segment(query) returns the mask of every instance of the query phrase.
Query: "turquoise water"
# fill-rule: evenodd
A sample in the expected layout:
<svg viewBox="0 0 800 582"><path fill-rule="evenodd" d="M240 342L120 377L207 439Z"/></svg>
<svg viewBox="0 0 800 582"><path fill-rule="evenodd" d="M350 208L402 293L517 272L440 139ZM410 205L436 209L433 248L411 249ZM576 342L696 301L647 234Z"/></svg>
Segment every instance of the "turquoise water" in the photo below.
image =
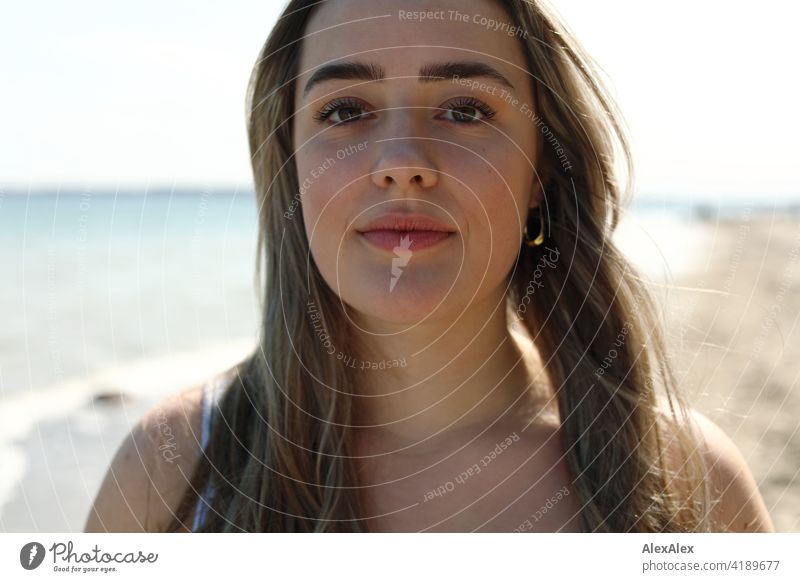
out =
<svg viewBox="0 0 800 582"><path fill-rule="evenodd" d="M199 191L173 193L163 192L145 196L81 193L65 195L7 195L0 197L0 261L3 277L0 293L0 387L5 395L24 389L45 386L135 359L203 347L213 341L255 337L258 319L253 278L257 230L255 201L252 193Z"/></svg>

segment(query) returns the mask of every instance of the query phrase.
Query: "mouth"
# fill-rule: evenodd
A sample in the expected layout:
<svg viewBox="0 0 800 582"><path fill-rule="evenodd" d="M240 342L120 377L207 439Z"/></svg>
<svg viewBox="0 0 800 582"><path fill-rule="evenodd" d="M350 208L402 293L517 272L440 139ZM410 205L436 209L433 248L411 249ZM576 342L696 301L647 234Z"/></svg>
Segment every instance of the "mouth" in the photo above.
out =
<svg viewBox="0 0 800 582"><path fill-rule="evenodd" d="M405 253L411 253L436 246L456 236L455 232L423 230L413 230L407 231L388 229L380 229L360 232L361 237L373 246L396 254Z"/></svg>
<svg viewBox="0 0 800 582"><path fill-rule="evenodd" d="M456 236L456 231L450 226L427 215L418 213L411 214L395 213L391 213L378 217L357 230L362 239L374 247L400 255L412 253L440 245Z"/></svg>

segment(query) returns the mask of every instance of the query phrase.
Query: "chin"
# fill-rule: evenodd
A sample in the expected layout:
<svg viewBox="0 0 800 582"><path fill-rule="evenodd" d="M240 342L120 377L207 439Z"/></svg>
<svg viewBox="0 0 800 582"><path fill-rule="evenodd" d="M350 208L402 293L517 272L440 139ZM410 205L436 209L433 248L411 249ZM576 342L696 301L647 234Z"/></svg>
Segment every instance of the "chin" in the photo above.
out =
<svg viewBox="0 0 800 582"><path fill-rule="evenodd" d="M442 274L436 275L420 271L414 272L400 272L399 276L392 277L391 270L387 268L378 273L361 273L348 280L361 282L356 286L342 288L340 296L349 307L368 318L396 324L411 325L418 323L428 318L438 318L459 302L460 291L453 281Z"/></svg>

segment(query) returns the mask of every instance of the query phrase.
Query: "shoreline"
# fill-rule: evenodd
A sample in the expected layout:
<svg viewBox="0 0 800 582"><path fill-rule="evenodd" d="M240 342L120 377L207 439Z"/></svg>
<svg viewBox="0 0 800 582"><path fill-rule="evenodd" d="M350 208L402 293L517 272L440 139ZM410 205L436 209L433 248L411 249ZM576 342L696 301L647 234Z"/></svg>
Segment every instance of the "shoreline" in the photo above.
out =
<svg viewBox="0 0 800 582"><path fill-rule="evenodd" d="M254 340L244 339L214 345L198 350L170 354L159 358L137 360L107 368L87 377L74 379L41 389L7 394L0 412L0 463L4 469L0 477L0 531L81 531L84 523L77 523L85 517L114 453L130 429L146 411L164 398L183 389L209 380L245 357L255 347ZM34 501L35 511L29 504L31 497Z"/></svg>

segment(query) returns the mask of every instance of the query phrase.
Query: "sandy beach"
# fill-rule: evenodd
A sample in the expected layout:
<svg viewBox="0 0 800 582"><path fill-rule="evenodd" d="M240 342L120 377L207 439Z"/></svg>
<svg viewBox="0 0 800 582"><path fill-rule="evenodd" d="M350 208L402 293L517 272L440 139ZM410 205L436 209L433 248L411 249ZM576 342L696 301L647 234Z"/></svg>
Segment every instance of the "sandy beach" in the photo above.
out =
<svg viewBox="0 0 800 582"><path fill-rule="evenodd" d="M738 219L714 221L628 223L620 232L620 242L659 285L678 375L694 406L720 425L740 448L757 480L778 532L800 532L800 456L798 366L800 351L797 323L800 307L798 255L800 248L800 220L752 213ZM251 339L208 346L207 350L175 354L159 359L133 362L86 377L5 399L0 415L0 451L4 465L5 481L0 481L0 532L81 532L92 500L110 461L126 433L145 410L170 393L212 377L245 355L253 343ZM632 232L646 227L664 263ZM96 404L95 394L123 392L129 400Z"/></svg>
<svg viewBox="0 0 800 582"><path fill-rule="evenodd" d="M800 312L800 217L788 215L751 213L734 220L708 224L708 247L696 249L700 257L695 270L676 279L676 285L668 294L669 333L679 377L694 406L718 424L741 450L759 486L778 532L799 532L800 526L800 334L798 319Z"/></svg>
<svg viewBox="0 0 800 582"><path fill-rule="evenodd" d="M210 346L205 350L171 354L162 358L143 360L101 371L89 377L68 382L4 401L0 414L0 439L4 470L2 486L6 502L0 510L0 532L82 532L91 505L111 460L130 429L148 409L170 394L208 380L245 357L254 344L249 340L238 340ZM124 399L97 400L97 395L125 395ZM24 434L24 438L14 438L12 433Z"/></svg>

